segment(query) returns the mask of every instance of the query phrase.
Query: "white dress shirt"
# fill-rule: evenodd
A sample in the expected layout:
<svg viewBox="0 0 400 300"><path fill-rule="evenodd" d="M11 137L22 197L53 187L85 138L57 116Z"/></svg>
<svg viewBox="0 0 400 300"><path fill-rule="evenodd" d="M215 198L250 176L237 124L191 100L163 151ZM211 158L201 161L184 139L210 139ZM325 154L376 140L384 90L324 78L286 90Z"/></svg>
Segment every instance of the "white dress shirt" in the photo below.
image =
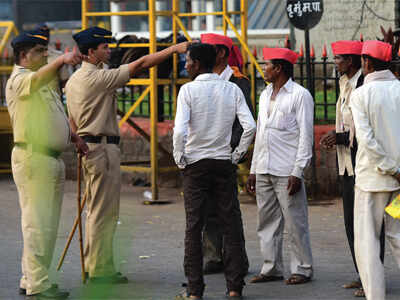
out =
<svg viewBox="0 0 400 300"><path fill-rule="evenodd" d="M279 91L275 99L275 104L270 115L268 117L268 109L270 105L270 100L273 90L273 86L271 83L265 88L260 97L256 139L250 174L270 174L276 176L294 176L302 178L304 169L309 163L312 157L314 104L311 94L304 88L290 79L286 83Z"/></svg>
<svg viewBox="0 0 400 300"><path fill-rule="evenodd" d="M356 131L356 136L358 144L358 149L356 157L356 186L360 189L366 192L389 192L400 189L398 181L392 176L399 170L400 164L400 128L399 124L400 116L400 83L389 70L372 72L365 77L363 86L357 89L352 93L350 103L353 115Z"/></svg>
<svg viewBox="0 0 400 300"><path fill-rule="evenodd" d="M218 74L212 73L206 73L197 76L195 80L182 86L178 95L173 138L173 154L175 161L179 168L185 168L186 164L191 164L202 159L212 159L231 160L235 165L246 152L253 139L256 127L255 122L248 107L244 96L241 90L235 84L221 79ZM230 144L233 123L237 116L244 130L238 147L232 152Z"/></svg>

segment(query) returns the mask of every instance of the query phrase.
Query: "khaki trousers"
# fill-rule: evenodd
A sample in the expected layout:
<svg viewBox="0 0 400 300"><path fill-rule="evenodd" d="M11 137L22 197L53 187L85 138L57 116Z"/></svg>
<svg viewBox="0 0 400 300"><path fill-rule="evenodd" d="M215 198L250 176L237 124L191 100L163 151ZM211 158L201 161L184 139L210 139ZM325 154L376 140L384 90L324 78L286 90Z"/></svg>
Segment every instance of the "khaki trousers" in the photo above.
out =
<svg viewBox="0 0 400 300"><path fill-rule="evenodd" d="M385 234L397 263L400 268L400 221L391 217L385 213L384 209L400 192L400 191L390 192L365 192L356 187L355 192L354 222L355 246L355 254L359 273L366 296L368 300L385 300L385 288L384 267L380 257L380 237L383 220L385 223Z"/></svg>
<svg viewBox="0 0 400 300"><path fill-rule="evenodd" d="M89 272L89 277L101 277L113 275L116 271L114 266L113 255L113 240L119 215L121 177L120 168L120 151L117 145L113 144L96 144L88 143L90 153L83 160L83 168L86 185L87 201L87 212L85 234L85 242L84 251L86 272Z"/></svg>
<svg viewBox="0 0 400 300"><path fill-rule="evenodd" d="M308 212L307 201L304 183L303 180L301 190L292 196L287 195L288 177L280 177L267 174L256 174L256 195L258 210L258 225L257 232L260 239L260 246L264 262L260 273L267 276L283 276L283 259L282 255L283 233L285 226L288 233L291 257L290 270L292 274L301 274L308 277L313 277L312 258L308 220Z"/></svg>
<svg viewBox="0 0 400 300"><path fill-rule="evenodd" d="M12 167L13 177L17 187L21 212L21 220L23 239L22 270L22 277L20 281L20 287L27 290L27 295L37 294L50 288L51 284L49 280L49 269L52 259L56 240L60 217L65 178L65 167L62 160L41 154L31 152L14 146L12 153Z"/></svg>

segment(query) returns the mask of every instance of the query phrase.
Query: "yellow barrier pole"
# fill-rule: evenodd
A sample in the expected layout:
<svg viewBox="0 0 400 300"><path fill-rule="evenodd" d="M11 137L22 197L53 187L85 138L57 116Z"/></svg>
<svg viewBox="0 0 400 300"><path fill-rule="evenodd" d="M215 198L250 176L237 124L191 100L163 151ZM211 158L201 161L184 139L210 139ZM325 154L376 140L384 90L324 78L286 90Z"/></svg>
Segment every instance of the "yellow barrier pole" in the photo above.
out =
<svg viewBox="0 0 400 300"><path fill-rule="evenodd" d="M225 37L227 34L227 25L225 21L225 18L228 18L227 13L227 0L223 0L222 4L223 8L223 15L222 20L223 26L223 30Z"/></svg>
<svg viewBox="0 0 400 300"><path fill-rule="evenodd" d="M248 41L248 34L247 36L248 24L247 14L248 8L248 1L246 0L241 0L241 8L240 6L241 12L240 10L241 16L241 31L243 39L246 43L247 45ZM248 74L247 66L248 58L246 51L242 48L241 50L243 59L243 72L244 74Z"/></svg>
<svg viewBox="0 0 400 300"><path fill-rule="evenodd" d="M157 124L158 112L157 101L158 97L157 92L157 66L150 68L150 86L151 90L150 95L150 108L151 130L151 140L150 144L151 152L150 154L151 158L151 174L152 196L152 200L158 200L158 154L158 139ZM155 11L155 0L149 0L149 22L150 44L150 53L156 53L156 33L155 18L156 18Z"/></svg>
<svg viewBox="0 0 400 300"><path fill-rule="evenodd" d="M0 48L0 54L2 54L3 50L6 45L6 44L9 39L12 32L12 26L9 25L8 27L7 25L7 29L1 41Z"/></svg>
<svg viewBox="0 0 400 300"><path fill-rule="evenodd" d="M150 91L150 86L148 86L145 90L135 102L131 107L127 113L125 115L120 121L119 124L119 128L124 124L131 115L132 114L147 95Z"/></svg>
<svg viewBox="0 0 400 300"><path fill-rule="evenodd" d="M178 26L180 27L188 41L192 41L192 40L185 27L179 17L180 16L174 16L174 18L176 21Z"/></svg>
<svg viewBox="0 0 400 300"><path fill-rule="evenodd" d="M173 110L173 118L175 118L177 102L177 83L176 81L178 77L178 55L175 53L173 56L173 63L172 84L172 88ZM176 17L179 10L179 0L173 0L172 7L173 16L172 20L173 42L173 44L177 44L177 31L178 27L177 26Z"/></svg>
<svg viewBox="0 0 400 300"><path fill-rule="evenodd" d="M227 16L224 16L225 19L234 32L237 38L241 44L242 46L246 51L250 58L250 59L255 65L262 78L264 78L264 74L262 70L257 61L250 51L247 45L240 35L237 30L233 24Z"/></svg>
<svg viewBox="0 0 400 300"><path fill-rule="evenodd" d="M87 14L86 16L87 10L87 0L82 0L81 5L82 13L81 11L82 17L82 30L87 29L88 26L87 21Z"/></svg>

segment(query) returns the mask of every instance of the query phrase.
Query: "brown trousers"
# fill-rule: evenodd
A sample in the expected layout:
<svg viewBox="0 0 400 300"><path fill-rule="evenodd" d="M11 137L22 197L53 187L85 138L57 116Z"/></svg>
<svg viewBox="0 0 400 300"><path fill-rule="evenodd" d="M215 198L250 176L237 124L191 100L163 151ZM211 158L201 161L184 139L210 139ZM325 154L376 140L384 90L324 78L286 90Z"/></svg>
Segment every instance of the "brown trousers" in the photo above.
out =
<svg viewBox="0 0 400 300"><path fill-rule="evenodd" d="M228 291L235 291L241 293L244 285L244 279L245 274L243 266L245 263L245 255L242 244L241 231L241 222L235 212L232 177L233 167L231 161L227 160L203 159L186 167L183 172L184 197L186 217L185 245L184 266L185 274L188 279L188 290L189 294L202 297L204 290L202 240L202 233L208 202L211 201L216 204L216 214L221 227L224 240L224 270Z"/></svg>
<svg viewBox="0 0 400 300"><path fill-rule="evenodd" d="M89 272L89 277L101 277L113 275L116 271L114 266L113 251L113 240L119 215L121 178L120 171L120 151L117 145L113 144L96 144L88 143L90 152L83 160L83 168L86 185L87 201L87 213L85 231L85 242L84 251L86 272Z"/></svg>

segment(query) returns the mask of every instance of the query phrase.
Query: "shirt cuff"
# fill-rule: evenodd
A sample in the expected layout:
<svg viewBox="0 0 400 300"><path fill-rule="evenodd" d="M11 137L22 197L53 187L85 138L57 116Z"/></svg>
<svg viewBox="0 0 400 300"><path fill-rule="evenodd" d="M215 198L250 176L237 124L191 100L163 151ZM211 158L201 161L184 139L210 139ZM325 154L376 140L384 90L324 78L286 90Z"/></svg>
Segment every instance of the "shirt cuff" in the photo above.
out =
<svg viewBox="0 0 400 300"><path fill-rule="evenodd" d="M174 156L175 163L177 164L178 168L183 169L185 168L187 164L184 157L184 153L182 152L174 152L173 156Z"/></svg>
<svg viewBox="0 0 400 300"><path fill-rule="evenodd" d="M297 177L301 179L303 178L303 169L299 167L295 166L291 174L291 176L293 176Z"/></svg>
<svg viewBox="0 0 400 300"><path fill-rule="evenodd" d="M236 149L233 153L232 151L231 159L232 163L236 165L237 165L240 160L245 154L245 152L238 152Z"/></svg>

